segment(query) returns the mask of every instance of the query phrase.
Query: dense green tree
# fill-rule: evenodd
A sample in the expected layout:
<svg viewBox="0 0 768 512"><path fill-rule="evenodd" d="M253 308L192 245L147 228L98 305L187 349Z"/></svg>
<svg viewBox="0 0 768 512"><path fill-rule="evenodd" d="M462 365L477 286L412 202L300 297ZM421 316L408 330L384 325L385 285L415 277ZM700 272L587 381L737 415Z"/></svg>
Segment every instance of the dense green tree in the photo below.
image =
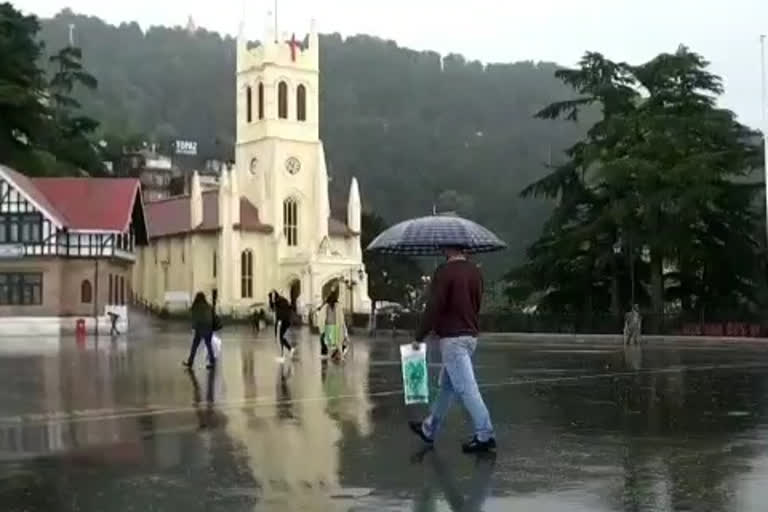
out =
<svg viewBox="0 0 768 512"><path fill-rule="evenodd" d="M49 111L42 100L45 92L45 75L38 65L42 52L41 44L34 40L40 24L34 16L24 16L9 3L1 3L0 8L0 160L4 163L28 162L34 159L33 151L44 135Z"/></svg>
<svg viewBox="0 0 768 512"><path fill-rule="evenodd" d="M79 112L80 103L72 96L78 84L94 89L97 81L82 68L80 49L68 46L50 59L54 69L50 82L44 70L39 68L44 46L35 40L41 25L34 16L24 16L9 3L2 3L0 7L0 161L30 174L72 174L81 171L102 172L101 156L89 138L99 124Z"/></svg>
<svg viewBox="0 0 768 512"><path fill-rule="evenodd" d="M81 170L94 174L103 173L102 153L92 142L92 136L99 125L97 121L81 113L81 103L72 95L78 86L82 87L91 92L97 89L98 81L82 66L82 51L78 48L67 45L56 54L50 57L50 61L54 66L55 71L48 87L49 95L53 109L53 115L57 128L49 139L49 148L58 158L72 166L72 171Z"/></svg>
<svg viewBox="0 0 768 512"><path fill-rule="evenodd" d="M699 312L753 308L758 279L758 247L754 238L757 219L753 205L758 186L748 180L757 158L753 132L737 122L731 112L717 108L714 100L723 91L719 78L707 71L707 61L683 46L673 54L663 54L640 66L614 63L595 53L587 53L577 70L560 70L557 75L581 93L576 99L555 103L540 112L539 116L576 118L585 105L598 104L603 117L589 129L585 138L566 151L566 162L523 192L559 199L540 239L530 247L528 264L510 274L510 297L517 302L536 292L544 309L581 312L618 311L620 303L626 309L631 295L642 300L646 289L652 312L660 314L670 307ZM638 281L637 294L627 295L627 280Z"/></svg>

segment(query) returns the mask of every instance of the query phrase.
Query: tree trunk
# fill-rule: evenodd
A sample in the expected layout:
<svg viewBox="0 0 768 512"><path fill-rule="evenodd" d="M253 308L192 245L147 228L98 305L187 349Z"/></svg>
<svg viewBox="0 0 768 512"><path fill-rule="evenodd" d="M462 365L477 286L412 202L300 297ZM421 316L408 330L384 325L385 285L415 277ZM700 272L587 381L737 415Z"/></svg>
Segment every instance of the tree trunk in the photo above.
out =
<svg viewBox="0 0 768 512"><path fill-rule="evenodd" d="M611 260L611 314L618 318L620 316L621 310L620 285L618 271L618 267L616 255L612 255Z"/></svg>
<svg viewBox="0 0 768 512"><path fill-rule="evenodd" d="M589 265L590 271L587 279L585 283L585 297L582 324L582 332L588 333L592 331L593 296L593 274L592 270L594 266L591 260Z"/></svg>
<svg viewBox="0 0 768 512"><path fill-rule="evenodd" d="M369 334L375 336L376 331L377 327L377 319L376 315L377 305L377 300L373 299L371 301L371 310L369 322Z"/></svg>
<svg viewBox="0 0 768 512"><path fill-rule="evenodd" d="M662 317L664 310L664 291L663 268L663 257L660 251L656 248L651 248L650 278L651 292L651 305L653 316L652 325L657 333L661 323Z"/></svg>

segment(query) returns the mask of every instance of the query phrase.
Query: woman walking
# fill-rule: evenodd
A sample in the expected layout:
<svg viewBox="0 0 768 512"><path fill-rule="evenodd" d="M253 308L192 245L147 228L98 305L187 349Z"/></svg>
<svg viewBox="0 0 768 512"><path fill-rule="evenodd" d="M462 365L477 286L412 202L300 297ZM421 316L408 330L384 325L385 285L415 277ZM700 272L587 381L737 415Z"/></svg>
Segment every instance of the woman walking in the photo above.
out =
<svg viewBox="0 0 768 512"><path fill-rule="evenodd" d="M212 341L214 322L214 311L207 301L204 292L198 292L195 296L190 312L193 324L194 335L188 359L182 363L188 368L192 368L197 350L201 341L204 341L207 350L208 358L208 363L207 368L212 370L215 366L216 360L212 345Z"/></svg>
<svg viewBox="0 0 768 512"><path fill-rule="evenodd" d="M319 312L325 306L325 315L321 316L324 320L323 327L321 331L321 356L327 356L330 348L331 356L334 360L341 360L348 350L348 333L342 308L339 304L339 288L334 288L318 309Z"/></svg>
<svg viewBox="0 0 768 512"><path fill-rule="evenodd" d="M269 304L270 308L275 314L276 319L275 326L275 333L279 341L281 349L281 360L284 356L285 351L287 348L289 357L292 357L294 349L285 337L287 332L290 327L293 314L293 308L288 300L280 295L276 290L272 290L269 295Z"/></svg>

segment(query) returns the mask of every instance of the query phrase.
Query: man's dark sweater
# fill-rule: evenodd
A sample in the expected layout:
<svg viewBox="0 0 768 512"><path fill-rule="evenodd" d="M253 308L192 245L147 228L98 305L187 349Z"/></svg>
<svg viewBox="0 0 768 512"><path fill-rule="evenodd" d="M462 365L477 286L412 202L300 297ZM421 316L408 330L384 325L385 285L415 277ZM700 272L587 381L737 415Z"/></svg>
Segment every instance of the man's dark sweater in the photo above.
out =
<svg viewBox="0 0 768 512"><path fill-rule="evenodd" d="M421 342L430 332L434 332L441 338L464 336L477 336L479 329L479 314L483 290L483 282L481 273L475 264L464 259L455 259L442 264L436 271L432 280L429 302L420 327L416 334L416 340Z"/></svg>

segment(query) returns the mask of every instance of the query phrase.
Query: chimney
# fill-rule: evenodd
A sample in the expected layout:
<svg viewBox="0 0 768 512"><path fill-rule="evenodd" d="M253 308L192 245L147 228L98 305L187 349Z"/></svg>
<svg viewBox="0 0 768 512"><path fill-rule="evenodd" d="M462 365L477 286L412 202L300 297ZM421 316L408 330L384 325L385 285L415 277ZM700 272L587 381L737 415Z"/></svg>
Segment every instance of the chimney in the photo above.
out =
<svg viewBox="0 0 768 512"><path fill-rule="evenodd" d="M240 215L240 198L238 174L235 166L232 166L228 172L230 188L229 192L230 202L231 220L232 224L238 224L241 222Z"/></svg>
<svg viewBox="0 0 768 512"><path fill-rule="evenodd" d="M317 243L319 243L328 236L328 221L330 216L330 212L328 192L328 178L324 150L322 144L317 144L318 156L317 158L318 166L315 173L315 183L314 183L316 202L316 223Z"/></svg>
<svg viewBox="0 0 768 512"><path fill-rule="evenodd" d="M194 170L192 177L190 188L190 227L195 228L201 224L203 220L203 209L202 192L200 180L198 172Z"/></svg>
<svg viewBox="0 0 768 512"><path fill-rule="evenodd" d="M227 226L227 221L230 221L229 226L231 229L230 212L229 202L230 196L230 191L229 174L225 169L221 175L218 193L218 219L219 227L226 228Z"/></svg>
<svg viewBox="0 0 768 512"><path fill-rule="evenodd" d="M350 186L349 196L347 208L347 224L350 229L356 233L361 233L361 203L358 183L357 179L353 176Z"/></svg>

